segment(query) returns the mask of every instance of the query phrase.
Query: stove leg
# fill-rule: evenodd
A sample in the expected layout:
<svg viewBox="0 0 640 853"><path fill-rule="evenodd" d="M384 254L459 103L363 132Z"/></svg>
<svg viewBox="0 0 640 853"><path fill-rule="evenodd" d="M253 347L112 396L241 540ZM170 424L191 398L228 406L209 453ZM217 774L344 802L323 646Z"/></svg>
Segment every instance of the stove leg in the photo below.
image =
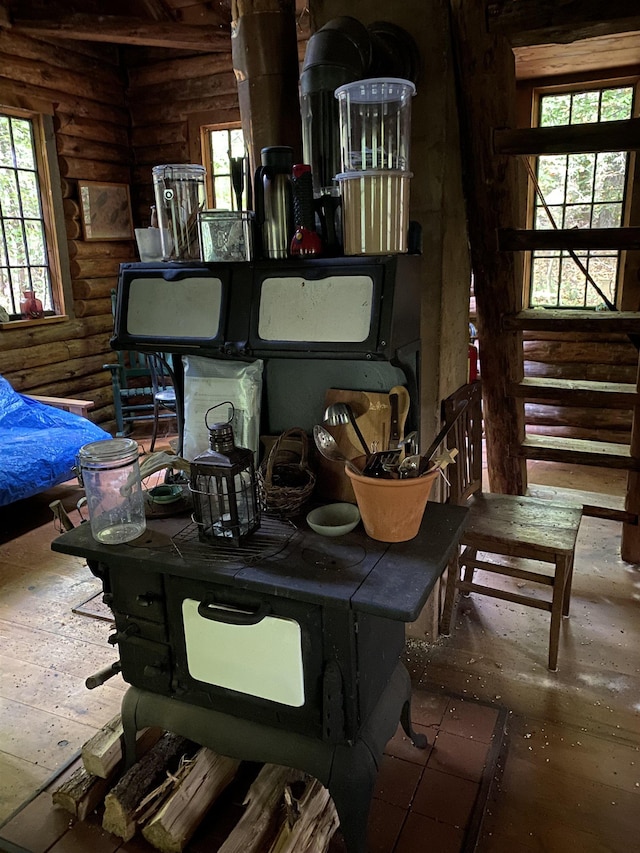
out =
<svg viewBox="0 0 640 853"><path fill-rule="evenodd" d="M411 698L409 697L402 706L400 721L405 734L410 738L414 746L423 750L428 744L427 737L423 734L415 731L412 726L411 717Z"/></svg>
<svg viewBox="0 0 640 853"><path fill-rule="evenodd" d="M327 786L335 805L340 821L340 827L348 853L367 853L367 831L369 812L378 770L378 766L370 749L362 740L351 746L336 746L330 779Z"/></svg>
<svg viewBox="0 0 640 853"><path fill-rule="evenodd" d="M137 756L137 731L136 712L138 701L137 696L137 692L130 687L123 697L121 708L121 716L123 727L123 747L124 769L128 770L135 764Z"/></svg>

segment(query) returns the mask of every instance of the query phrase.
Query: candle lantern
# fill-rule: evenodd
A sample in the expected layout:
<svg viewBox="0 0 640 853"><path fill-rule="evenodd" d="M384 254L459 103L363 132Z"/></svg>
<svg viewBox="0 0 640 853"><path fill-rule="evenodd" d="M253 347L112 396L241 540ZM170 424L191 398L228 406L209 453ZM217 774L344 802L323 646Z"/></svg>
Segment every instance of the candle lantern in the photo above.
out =
<svg viewBox="0 0 640 853"><path fill-rule="evenodd" d="M240 540L257 530L260 524L260 516L257 495L257 487L253 452L249 449L236 446L231 424L235 410L232 403L227 401L209 409L205 416L205 423L209 431L210 448L191 461L190 489L193 495L194 519L198 526L200 539L209 542L220 540L236 545L240 545ZM227 422L208 424L208 418L211 412L220 406L231 406L231 416Z"/></svg>

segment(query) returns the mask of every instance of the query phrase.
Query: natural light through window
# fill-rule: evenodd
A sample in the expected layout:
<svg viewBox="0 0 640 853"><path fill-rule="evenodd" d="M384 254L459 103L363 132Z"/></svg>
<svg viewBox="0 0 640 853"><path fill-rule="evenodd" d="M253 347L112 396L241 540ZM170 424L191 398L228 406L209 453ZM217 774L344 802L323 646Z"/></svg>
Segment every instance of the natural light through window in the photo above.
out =
<svg viewBox="0 0 640 853"><path fill-rule="evenodd" d="M537 182L553 221L549 217L538 194L534 195L533 227L537 229L613 228L622 226L627 179L628 155L625 151L611 152L547 155L537 157ZM587 277L566 250L536 250L532 256L530 286L530 307L598 308L603 302L602 298L589 283ZM541 95L538 126L543 127L584 124L629 119L633 113L633 86L624 86ZM611 302L615 304L620 253L615 250L582 250L575 253L597 285Z"/></svg>
<svg viewBox="0 0 640 853"><path fill-rule="evenodd" d="M11 319L21 317L21 303L26 304L25 294L32 292L39 301L43 312L53 312L53 305L45 226L36 149L34 120L0 112L0 305Z"/></svg>
<svg viewBox="0 0 640 853"><path fill-rule="evenodd" d="M237 190L246 191L246 180L243 176L243 170L245 163L245 148L243 132L241 128L209 130L210 148L209 154L210 160L210 173L213 177L212 184L212 207L217 209L230 210L239 210ZM239 179L242 183L242 188L238 183Z"/></svg>

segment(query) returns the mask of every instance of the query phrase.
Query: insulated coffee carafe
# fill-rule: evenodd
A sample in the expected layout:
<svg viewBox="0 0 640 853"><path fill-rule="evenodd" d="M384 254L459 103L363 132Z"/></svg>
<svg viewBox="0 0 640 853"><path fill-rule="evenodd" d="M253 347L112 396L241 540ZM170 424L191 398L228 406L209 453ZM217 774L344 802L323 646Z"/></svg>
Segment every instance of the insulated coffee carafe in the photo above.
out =
<svg viewBox="0 0 640 853"><path fill-rule="evenodd" d="M261 158L262 166L256 170L254 190L256 221L261 236L263 253L266 258L286 258L294 228L293 211L293 197L291 179L293 163L293 148L286 146L271 146L261 149Z"/></svg>

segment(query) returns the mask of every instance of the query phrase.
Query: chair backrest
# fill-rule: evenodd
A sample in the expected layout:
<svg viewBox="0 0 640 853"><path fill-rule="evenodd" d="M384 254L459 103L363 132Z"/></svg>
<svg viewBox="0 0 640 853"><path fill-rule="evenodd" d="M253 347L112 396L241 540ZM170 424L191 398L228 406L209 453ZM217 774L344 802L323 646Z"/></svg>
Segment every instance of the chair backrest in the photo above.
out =
<svg viewBox="0 0 640 853"><path fill-rule="evenodd" d="M450 483L450 502L459 505L464 505L471 496L482 491L482 398L480 381L462 386L442 402L444 422L457 418L447 438L447 447L451 449L456 448L458 452L455 462L447 468L447 478Z"/></svg>
<svg viewBox="0 0 640 853"><path fill-rule="evenodd" d="M174 387L173 375L168 363L163 354L160 353L146 354L146 361L149 371L154 395L160 392Z"/></svg>

